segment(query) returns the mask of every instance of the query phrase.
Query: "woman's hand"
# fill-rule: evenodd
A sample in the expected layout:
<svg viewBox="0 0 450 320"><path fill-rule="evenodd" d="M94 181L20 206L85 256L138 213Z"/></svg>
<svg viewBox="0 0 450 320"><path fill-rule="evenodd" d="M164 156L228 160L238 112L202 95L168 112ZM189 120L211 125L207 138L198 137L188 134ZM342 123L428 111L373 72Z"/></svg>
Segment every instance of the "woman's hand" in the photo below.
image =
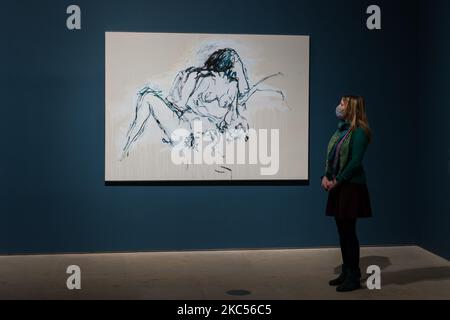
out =
<svg viewBox="0 0 450 320"><path fill-rule="evenodd" d="M327 191L329 191L332 183L325 175L322 180L322 187Z"/></svg>
<svg viewBox="0 0 450 320"><path fill-rule="evenodd" d="M339 183L336 179L336 177L331 183L330 181L329 191L330 191L336 188L339 184Z"/></svg>

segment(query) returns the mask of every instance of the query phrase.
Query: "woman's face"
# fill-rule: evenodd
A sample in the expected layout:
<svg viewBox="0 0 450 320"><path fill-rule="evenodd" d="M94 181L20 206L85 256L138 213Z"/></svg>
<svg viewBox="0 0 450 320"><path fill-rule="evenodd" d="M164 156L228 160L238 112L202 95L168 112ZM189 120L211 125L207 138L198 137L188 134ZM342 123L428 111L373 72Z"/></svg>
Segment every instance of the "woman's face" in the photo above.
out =
<svg viewBox="0 0 450 320"><path fill-rule="evenodd" d="M348 103L348 101L343 99L342 97L340 104L340 105L344 111L346 110Z"/></svg>

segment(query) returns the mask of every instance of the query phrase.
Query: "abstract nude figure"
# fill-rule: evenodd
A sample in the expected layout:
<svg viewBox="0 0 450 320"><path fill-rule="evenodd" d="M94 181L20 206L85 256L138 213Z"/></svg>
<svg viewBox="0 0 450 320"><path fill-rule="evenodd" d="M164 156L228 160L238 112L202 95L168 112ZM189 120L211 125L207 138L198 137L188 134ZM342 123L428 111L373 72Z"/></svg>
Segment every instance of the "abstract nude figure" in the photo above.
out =
<svg viewBox="0 0 450 320"><path fill-rule="evenodd" d="M229 134L229 132L240 132L242 135L234 135L235 138L244 136L246 142L249 138L248 134L249 126L246 118L241 115L242 111L247 110L247 103L256 92L273 92L285 99L283 92L279 90L260 88L260 85L268 79L283 75L280 73L269 75L251 86L246 68L237 52L233 49L225 48L216 51L210 55L202 67L190 67L178 73L172 85L169 95L165 97L160 90L155 90L150 86L146 86L139 91L136 104L134 117L126 136L126 143L123 149L122 159L128 157L132 145L144 134L146 126L150 123L159 127L162 137L162 142L173 147L178 142L172 140L171 133L178 128L184 128L191 132L191 136L184 141L186 148L195 148L197 138L192 130L194 121L202 121L210 125L203 131L204 135L216 136L220 134Z"/></svg>

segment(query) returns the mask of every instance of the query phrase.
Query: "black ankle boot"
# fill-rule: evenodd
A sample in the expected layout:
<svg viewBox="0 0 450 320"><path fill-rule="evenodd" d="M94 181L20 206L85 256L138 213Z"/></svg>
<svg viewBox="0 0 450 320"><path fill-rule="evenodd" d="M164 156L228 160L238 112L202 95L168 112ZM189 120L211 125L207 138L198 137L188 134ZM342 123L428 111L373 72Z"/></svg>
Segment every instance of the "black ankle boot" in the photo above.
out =
<svg viewBox="0 0 450 320"><path fill-rule="evenodd" d="M347 292L356 290L361 288L361 273L359 268L349 268L347 276L342 284L337 287L336 290L338 292Z"/></svg>
<svg viewBox="0 0 450 320"><path fill-rule="evenodd" d="M329 284L331 286L338 286L344 283L345 280L348 274L349 268L344 263L342 266L341 274L335 279L330 281Z"/></svg>

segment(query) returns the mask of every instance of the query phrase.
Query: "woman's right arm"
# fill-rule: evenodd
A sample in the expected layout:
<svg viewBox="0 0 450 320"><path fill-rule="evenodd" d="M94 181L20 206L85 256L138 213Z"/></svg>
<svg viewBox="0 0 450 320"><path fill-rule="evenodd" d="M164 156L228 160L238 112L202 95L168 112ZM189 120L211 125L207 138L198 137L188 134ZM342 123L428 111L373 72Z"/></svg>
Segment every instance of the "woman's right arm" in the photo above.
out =
<svg viewBox="0 0 450 320"><path fill-rule="evenodd" d="M366 134L363 129L359 128L353 133L353 145L352 150L351 159L342 172L338 175L336 179L339 183L342 182L348 181L352 178L356 171L360 169L362 165L363 158L368 146L369 142Z"/></svg>

